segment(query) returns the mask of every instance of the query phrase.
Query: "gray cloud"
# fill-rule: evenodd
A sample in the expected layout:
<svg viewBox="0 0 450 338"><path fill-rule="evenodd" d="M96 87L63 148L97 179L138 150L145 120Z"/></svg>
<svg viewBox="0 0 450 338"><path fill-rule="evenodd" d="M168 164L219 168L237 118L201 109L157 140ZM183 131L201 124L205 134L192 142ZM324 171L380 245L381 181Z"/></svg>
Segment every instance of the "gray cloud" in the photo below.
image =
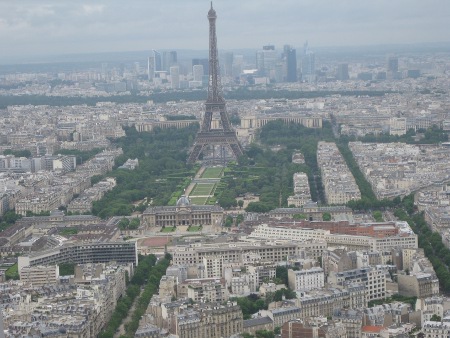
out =
<svg viewBox="0 0 450 338"><path fill-rule="evenodd" d="M157 49L207 49L208 27L206 16L210 1L200 0L101 0L96 1L26 0L16 1L0 0L0 62L22 55L37 55ZM448 41L448 24L450 20L450 1L438 0L419 1L415 0L382 0L372 1L350 0L331 1L327 0L222 0L213 2L218 14L217 29L220 49L255 48L270 42L278 46L288 43L299 47L306 39L314 46L365 45L387 43L406 43Z"/></svg>

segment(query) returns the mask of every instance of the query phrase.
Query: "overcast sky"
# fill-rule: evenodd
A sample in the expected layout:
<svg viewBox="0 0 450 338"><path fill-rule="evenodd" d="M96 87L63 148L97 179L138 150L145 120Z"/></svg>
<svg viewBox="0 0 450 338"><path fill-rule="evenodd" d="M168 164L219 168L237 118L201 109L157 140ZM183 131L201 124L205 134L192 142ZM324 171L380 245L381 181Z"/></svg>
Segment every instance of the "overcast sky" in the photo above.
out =
<svg viewBox="0 0 450 338"><path fill-rule="evenodd" d="M96 1L59 0L0 0L0 63L9 62L18 56L35 56L80 53L122 51L134 51L156 49L196 49L203 50L208 48L208 23L206 16L210 3L205 0L103 0ZM258 48L266 44L274 44L278 48L285 44L300 46L308 39L310 46L349 46L406 43L441 42L450 41L450 0L215 0L214 5L217 12L218 49Z"/></svg>

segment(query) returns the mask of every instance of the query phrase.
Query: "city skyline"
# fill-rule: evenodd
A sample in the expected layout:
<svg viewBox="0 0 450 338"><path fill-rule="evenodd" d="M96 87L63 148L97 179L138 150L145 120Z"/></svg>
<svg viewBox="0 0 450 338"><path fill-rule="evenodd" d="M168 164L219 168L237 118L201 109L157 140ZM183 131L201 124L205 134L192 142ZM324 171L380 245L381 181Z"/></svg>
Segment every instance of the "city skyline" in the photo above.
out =
<svg viewBox="0 0 450 338"><path fill-rule="evenodd" d="M28 60L42 56L87 53L119 52L156 49L182 49L207 50L207 33L203 26L205 8L209 8L209 1L192 0L188 2L184 1L134 1L124 8L119 1L98 1L94 4L88 2L62 3L51 0L43 0L38 3L27 0L18 4L14 2L0 3L0 44L5 47L0 57L0 63L10 63L26 56ZM215 1L214 6L218 11L220 49L258 48L269 43L281 48L285 43L297 48L307 40L314 46L343 46L428 43L448 41L447 27L450 16L450 3L435 0L431 2L405 1L388 2L384 0L371 3L363 3L353 0L336 3L283 1L274 6L267 0L259 1L249 0L239 4L232 1Z"/></svg>

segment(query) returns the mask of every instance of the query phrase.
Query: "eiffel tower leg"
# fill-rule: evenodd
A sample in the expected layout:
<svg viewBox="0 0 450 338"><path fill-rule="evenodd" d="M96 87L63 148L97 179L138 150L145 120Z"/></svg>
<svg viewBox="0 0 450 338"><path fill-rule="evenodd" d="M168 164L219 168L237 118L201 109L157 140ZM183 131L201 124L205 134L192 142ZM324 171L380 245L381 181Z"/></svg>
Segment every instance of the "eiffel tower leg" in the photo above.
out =
<svg viewBox="0 0 450 338"><path fill-rule="evenodd" d="M203 146L202 144L196 144L193 149L188 159L188 163L195 163L195 162L198 158L201 152L202 152Z"/></svg>
<svg viewBox="0 0 450 338"><path fill-rule="evenodd" d="M243 155L243 153L242 148L241 148L239 143L237 142L235 143L231 143L229 144L231 149L233 153L236 158L236 160L239 160L239 157Z"/></svg>

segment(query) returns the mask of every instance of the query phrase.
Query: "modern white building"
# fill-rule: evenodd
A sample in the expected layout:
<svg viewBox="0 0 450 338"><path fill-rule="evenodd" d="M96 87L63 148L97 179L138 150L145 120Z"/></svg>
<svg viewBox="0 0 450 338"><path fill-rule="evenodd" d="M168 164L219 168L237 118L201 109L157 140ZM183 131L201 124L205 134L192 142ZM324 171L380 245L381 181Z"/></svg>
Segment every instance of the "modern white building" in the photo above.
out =
<svg viewBox="0 0 450 338"><path fill-rule="evenodd" d="M170 73L171 87L172 89L176 89L180 88L180 78L179 67L177 66L172 66L174 67L170 67Z"/></svg>
<svg viewBox="0 0 450 338"><path fill-rule="evenodd" d="M310 269L301 270L297 271L290 269L288 271L288 280L289 288L293 290L302 290L307 291L312 289L323 288L324 286L324 270L319 267L314 267Z"/></svg>
<svg viewBox="0 0 450 338"><path fill-rule="evenodd" d="M194 81L197 81L202 82L202 80L204 73L203 65L194 65L193 68L193 75Z"/></svg>
<svg viewBox="0 0 450 338"><path fill-rule="evenodd" d="M266 224L260 224L248 237L253 238L272 240L281 239L288 239L295 241L308 241L325 242L329 245L340 246L345 246L349 250L367 250L380 251L389 250L394 247L407 248L418 248L418 242L417 236L413 233L406 233L399 235L380 237L358 236L354 236L346 234L340 234L332 233L328 230L305 228L298 228L286 226L273 226Z"/></svg>

